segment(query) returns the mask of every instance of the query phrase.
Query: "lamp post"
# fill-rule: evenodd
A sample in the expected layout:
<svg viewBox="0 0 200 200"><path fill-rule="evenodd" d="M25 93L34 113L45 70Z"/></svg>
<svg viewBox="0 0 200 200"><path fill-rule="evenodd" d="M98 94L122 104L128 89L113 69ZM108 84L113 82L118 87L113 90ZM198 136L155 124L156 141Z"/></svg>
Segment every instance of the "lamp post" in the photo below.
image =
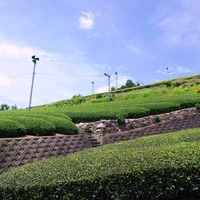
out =
<svg viewBox="0 0 200 200"><path fill-rule="evenodd" d="M110 75L109 75L105 73L103 74L108 77L108 97L110 101Z"/></svg>
<svg viewBox="0 0 200 200"><path fill-rule="evenodd" d="M167 67L166 66L167 73L167 77L169 80L169 70L168 72L169 68Z"/></svg>
<svg viewBox="0 0 200 200"><path fill-rule="evenodd" d="M115 72L116 78L116 86L115 90L117 90L118 84L117 85L118 79L118 74L119 73Z"/></svg>
<svg viewBox="0 0 200 200"><path fill-rule="evenodd" d="M32 79L31 90L30 95L29 106L29 110L30 112L31 105L32 95L34 82L35 70L36 66L36 62L39 61L39 58L36 58L34 54L32 57L33 64L34 62L33 74Z"/></svg>
<svg viewBox="0 0 200 200"><path fill-rule="evenodd" d="M94 82L92 80L92 96L94 93Z"/></svg>

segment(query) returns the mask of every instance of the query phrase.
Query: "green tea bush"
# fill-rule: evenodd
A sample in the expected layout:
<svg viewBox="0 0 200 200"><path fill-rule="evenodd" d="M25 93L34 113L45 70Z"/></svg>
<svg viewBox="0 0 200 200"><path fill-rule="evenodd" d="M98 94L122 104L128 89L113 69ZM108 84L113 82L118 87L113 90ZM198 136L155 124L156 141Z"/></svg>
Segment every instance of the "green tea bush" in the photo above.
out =
<svg viewBox="0 0 200 200"><path fill-rule="evenodd" d="M74 109L74 111L69 110L63 111L68 115L69 115L72 120L74 123L87 122L92 122L104 119L107 120L120 120L120 121L126 118L137 118L141 117L146 116L149 114L149 110L148 108L136 107L122 108L124 107L114 108L105 107L103 108L92 109L78 110Z"/></svg>
<svg viewBox="0 0 200 200"><path fill-rule="evenodd" d="M0 138L11 137L18 137L25 136L26 134L26 130L24 126L20 123L13 120L4 119L0 119Z"/></svg>
<svg viewBox="0 0 200 200"><path fill-rule="evenodd" d="M200 195L200 129L195 129L178 132L140 138L133 140L100 147L79 152L66 157L58 158L46 159L11 170L0 175L0 199L4 200L11 199L18 199L22 200L29 199L66 199L73 200L80 199L84 200L93 199L107 199L114 200L118 199L123 200L129 199L140 200L164 200L171 199L175 200L186 198L190 199L194 198L199 199Z"/></svg>
<svg viewBox="0 0 200 200"><path fill-rule="evenodd" d="M55 126L55 132L58 133L70 135L76 134L78 133L78 129L75 124L71 121L71 117L70 120L64 119L59 117L55 117L42 115L37 115L37 117L42 118L49 122L53 125Z"/></svg>
<svg viewBox="0 0 200 200"><path fill-rule="evenodd" d="M194 104L200 103L200 99L198 98L187 98L189 99L185 99L179 100L181 107L182 108L188 108L193 107L196 105Z"/></svg>
<svg viewBox="0 0 200 200"><path fill-rule="evenodd" d="M40 109L36 108L38 109L34 109L29 112L28 110L23 109L15 110L11 110L4 112L0 112L0 116L17 116L15 117L20 116L18 117L25 116L36 116L36 118L38 117L35 115L38 115L51 116L63 118L69 120L70 120L72 119L68 116L59 111L56 110L58 109L47 108L43 110L42 108Z"/></svg>
<svg viewBox="0 0 200 200"><path fill-rule="evenodd" d="M154 103L149 103L139 104L139 106L147 108L150 110L150 114L153 115L164 113L170 112L176 110L180 109L181 105L180 107L180 104L171 102L158 102Z"/></svg>
<svg viewBox="0 0 200 200"><path fill-rule="evenodd" d="M18 117L20 116L14 117L8 116L7 118L20 123L24 126L28 135L40 136L53 135L55 134L55 126L50 123L47 121L43 119L30 117Z"/></svg>

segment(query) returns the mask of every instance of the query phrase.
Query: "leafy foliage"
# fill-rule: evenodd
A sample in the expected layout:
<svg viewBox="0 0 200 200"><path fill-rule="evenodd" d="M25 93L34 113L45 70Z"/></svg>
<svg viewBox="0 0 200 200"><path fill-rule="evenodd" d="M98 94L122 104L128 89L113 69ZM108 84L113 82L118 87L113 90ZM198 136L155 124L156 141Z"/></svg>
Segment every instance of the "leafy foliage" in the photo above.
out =
<svg viewBox="0 0 200 200"><path fill-rule="evenodd" d="M84 151L76 153L66 157L42 160L37 162L28 164L18 168L6 172L0 176L0 199L32 199L103 199L133 199L137 200L146 199L150 200L167 199L182 199L183 196L187 196L199 198L200 192L200 184L199 180L200 168L200 129L189 130L140 138L130 141L118 143Z"/></svg>
<svg viewBox="0 0 200 200"><path fill-rule="evenodd" d="M30 117L19 117L19 115L16 119L16 117L7 117L7 118L20 123L25 127L27 134L32 135L38 136L53 135L55 134L55 126L50 123L47 121L42 119Z"/></svg>
<svg viewBox="0 0 200 200"><path fill-rule="evenodd" d="M76 126L71 120L72 119L68 116L61 113L56 112L53 110L46 110L42 111L42 110L37 111L37 110L29 112L26 110L11 110L9 111L0 113L0 119L9 119L13 121L16 121L20 123L25 127L27 134L32 135L42 136L43 135L53 135L56 133L67 134L69 135L78 133L78 130ZM16 137L14 133L8 136L11 137Z"/></svg>
<svg viewBox="0 0 200 200"><path fill-rule="evenodd" d="M16 137L25 136L26 134L26 130L24 126L20 123L13 120L5 119L0 119L0 137Z"/></svg>

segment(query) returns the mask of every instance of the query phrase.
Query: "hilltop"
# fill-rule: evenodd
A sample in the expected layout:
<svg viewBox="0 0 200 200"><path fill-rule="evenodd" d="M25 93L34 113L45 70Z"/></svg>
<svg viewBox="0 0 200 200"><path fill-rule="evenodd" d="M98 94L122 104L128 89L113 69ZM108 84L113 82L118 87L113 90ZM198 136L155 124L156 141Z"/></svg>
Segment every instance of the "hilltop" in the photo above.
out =
<svg viewBox="0 0 200 200"><path fill-rule="evenodd" d="M141 99L158 96L164 97L182 94L195 94L200 93L200 74L196 75L190 76L161 81L151 84L146 85L136 86L128 88L114 90L110 92L110 96L108 99L108 93L101 93L85 96L80 95L82 94L74 95L71 99L67 99L58 101L36 107L61 107L71 105L75 105L87 103L96 103L112 101L124 100L133 99Z"/></svg>

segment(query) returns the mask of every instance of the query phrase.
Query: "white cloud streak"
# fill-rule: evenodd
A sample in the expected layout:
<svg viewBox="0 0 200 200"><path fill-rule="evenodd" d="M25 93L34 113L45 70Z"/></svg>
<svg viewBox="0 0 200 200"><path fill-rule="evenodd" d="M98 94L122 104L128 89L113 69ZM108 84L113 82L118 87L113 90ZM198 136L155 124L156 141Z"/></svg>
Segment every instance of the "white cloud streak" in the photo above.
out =
<svg viewBox="0 0 200 200"><path fill-rule="evenodd" d="M94 21L95 17L93 13L90 11L88 12L82 12L80 17L79 20L79 27L82 29L92 29L94 25Z"/></svg>
<svg viewBox="0 0 200 200"><path fill-rule="evenodd" d="M200 1L198 0L179 0L177 5L173 8L173 4L166 6L165 4L160 6L154 14L153 21L164 31L163 36L159 39L161 40L166 44L170 46L184 45L188 46L199 46L200 44L200 23L199 19L200 7Z"/></svg>
<svg viewBox="0 0 200 200"><path fill-rule="evenodd" d="M18 107L28 107L33 68L32 55L35 55L40 58L36 66L36 70L33 93L32 105L39 105L44 104L63 99L71 98L73 95L78 94L87 95L90 91L90 83L93 77L97 76L98 72L89 65L84 63L84 58L74 55L66 58L61 55L50 52L40 49L15 44L6 42L0 42L0 69L1 73L0 78L0 103L7 103L11 105L17 104Z"/></svg>

